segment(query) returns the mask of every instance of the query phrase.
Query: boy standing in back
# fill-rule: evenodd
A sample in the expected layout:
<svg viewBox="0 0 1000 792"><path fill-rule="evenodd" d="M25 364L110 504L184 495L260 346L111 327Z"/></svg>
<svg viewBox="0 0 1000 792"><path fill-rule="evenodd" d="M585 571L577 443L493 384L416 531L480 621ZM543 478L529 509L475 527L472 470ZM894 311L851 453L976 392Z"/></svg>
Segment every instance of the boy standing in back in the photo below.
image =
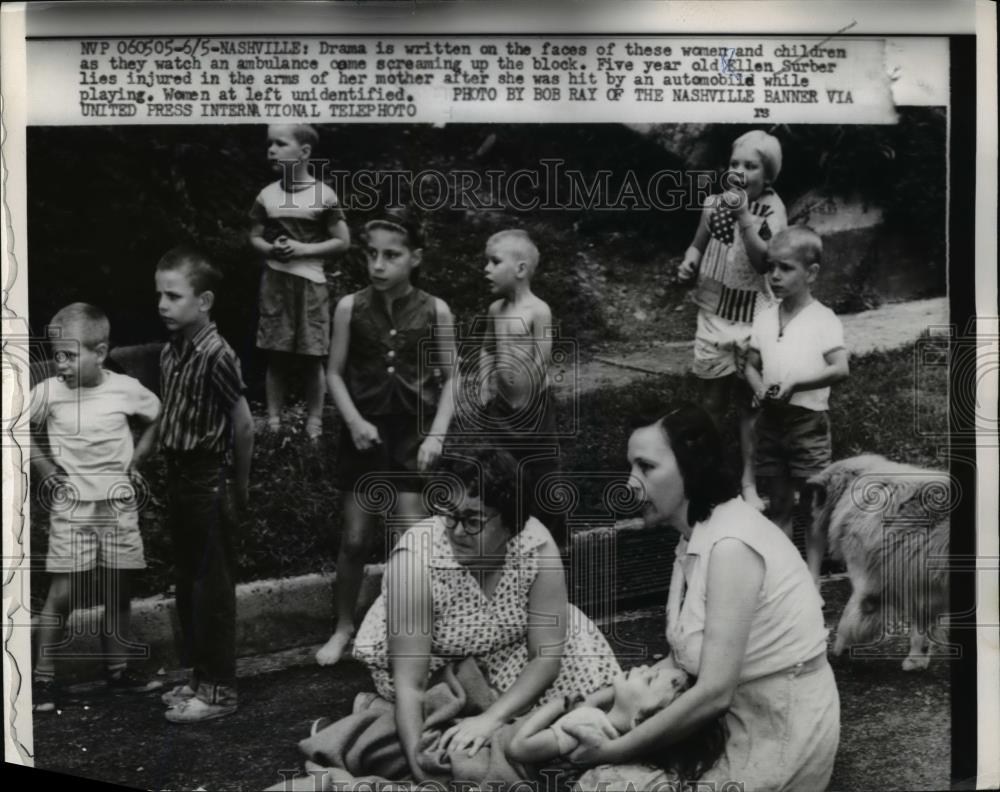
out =
<svg viewBox="0 0 1000 792"><path fill-rule="evenodd" d="M508 228L495 234L487 241L485 275L493 294L500 297L489 306L487 328L480 356L480 382L485 382L488 390L483 430L517 458L527 512L542 521L561 547L565 543L563 515L547 510L542 492L553 484L552 478L542 479L559 471L559 450L549 370L551 364L554 328L550 306L531 291L531 283L539 261L538 249L525 231Z"/></svg>
<svg viewBox="0 0 1000 792"><path fill-rule="evenodd" d="M817 233L806 226L792 226L778 233L768 245L769 283L779 303L762 310L753 321L745 376L762 411L756 423L757 447L757 475L769 483L771 494L770 517L792 538L794 498L807 478L825 469L831 462L831 440L828 416L830 386L845 380L850 373L841 322L833 312L812 297L811 288L818 275L823 245ZM807 540L807 564L817 583L825 547L825 536L813 535L811 528Z"/></svg>
<svg viewBox="0 0 1000 792"><path fill-rule="evenodd" d="M289 381L296 358L306 366L305 393L307 413L305 432L314 441L322 435L321 417L325 388L323 364L328 353L331 330L330 296L324 269L330 258L348 249L351 238L335 191L310 173L310 160L319 138L312 125L269 125L267 157L280 179L266 186L257 196L251 212L250 244L267 259L260 285L257 346L267 352L266 391L269 429L279 430Z"/></svg>

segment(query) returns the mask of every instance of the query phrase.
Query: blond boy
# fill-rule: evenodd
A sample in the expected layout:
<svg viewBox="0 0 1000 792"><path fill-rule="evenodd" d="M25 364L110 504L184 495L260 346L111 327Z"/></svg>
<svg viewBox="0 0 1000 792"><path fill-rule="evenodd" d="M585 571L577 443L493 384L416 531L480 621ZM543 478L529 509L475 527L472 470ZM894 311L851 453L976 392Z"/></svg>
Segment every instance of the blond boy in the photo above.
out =
<svg viewBox="0 0 1000 792"><path fill-rule="evenodd" d="M526 231L511 229L497 232L487 240L485 275L492 293L498 297L489 307L487 327L480 355L480 382L486 384L484 431L501 446L510 451L519 462L522 491L528 512L541 519L559 543L564 544L563 516L544 507L543 489L553 484L551 476L559 471L559 446L549 371L552 364L554 326L550 307L532 291L531 284L539 262L539 251Z"/></svg>
<svg viewBox="0 0 1000 792"><path fill-rule="evenodd" d="M134 378L106 370L104 364L108 353L110 329L108 319L100 309L86 303L74 303L59 310L49 323L57 374L36 385L31 394L31 422L47 433L48 450L33 446L32 467L49 499L50 527L46 568L52 578L39 629L39 650L33 676L34 711L52 711L60 706L61 689L56 681L54 657L62 643L65 623L74 605L72 593L83 589L74 583L74 577L99 567L103 572L104 606L102 637L108 688L118 690L149 691L163 686L127 666L127 658L137 652L129 640L131 572L147 567L138 522L138 507L129 475L152 449L160 403L157 397ZM144 428L139 441L134 447L130 420Z"/></svg>
<svg viewBox="0 0 1000 792"><path fill-rule="evenodd" d="M753 322L745 374L761 412L756 424L757 453L756 471L771 492L770 516L791 538L794 498L807 478L822 471L831 461L831 439L828 415L830 388L850 375L841 322L831 310L812 297L811 290L819 272L823 245L817 233L806 226L793 226L775 235L768 246L769 283L779 303L762 310ZM807 540L807 562L814 579L818 581L825 543L810 535Z"/></svg>

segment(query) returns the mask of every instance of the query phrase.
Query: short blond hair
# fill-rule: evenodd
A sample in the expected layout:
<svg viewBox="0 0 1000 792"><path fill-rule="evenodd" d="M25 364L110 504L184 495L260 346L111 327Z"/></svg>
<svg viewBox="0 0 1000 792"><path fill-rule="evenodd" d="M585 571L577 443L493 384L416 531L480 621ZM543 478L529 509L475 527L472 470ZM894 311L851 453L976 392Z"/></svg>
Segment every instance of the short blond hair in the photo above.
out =
<svg viewBox="0 0 1000 792"><path fill-rule="evenodd" d="M493 234L487 241L487 247L503 242L509 241L516 255L527 264L529 274L533 274L538 264L540 256L537 247L527 232L520 229L506 229Z"/></svg>
<svg viewBox="0 0 1000 792"><path fill-rule="evenodd" d="M782 164L782 150L780 142L776 137L761 130L752 130L734 139L731 149L735 150L738 146L746 146L754 150L760 157L766 179L770 182L774 182L780 173Z"/></svg>
<svg viewBox="0 0 1000 792"><path fill-rule="evenodd" d="M48 336L53 340L70 337L81 342L84 347L94 351L100 344L108 345L110 341L110 323L105 313L99 308L88 303L76 302L59 309L50 321ZM70 329L79 331L79 335L70 335Z"/></svg>
<svg viewBox="0 0 1000 792"><path fill-rule="evenodd" d="M803 257L803 263L807 266L814 264L820 264L822 260L823 247L822 238L815 230L805 224L797 224L788 227L775 234L768 245L769 249L783 242Z"/></svg>
<svg viewBox="0 0 1000 792"><path fill-rule="evenodd" d="M307 124L288 124L276 123L269 126L274 127L284 127L290 130L292 136L299 145L310 144L313 154L319 142L319 135L317 130L314 126Z"/></svg>

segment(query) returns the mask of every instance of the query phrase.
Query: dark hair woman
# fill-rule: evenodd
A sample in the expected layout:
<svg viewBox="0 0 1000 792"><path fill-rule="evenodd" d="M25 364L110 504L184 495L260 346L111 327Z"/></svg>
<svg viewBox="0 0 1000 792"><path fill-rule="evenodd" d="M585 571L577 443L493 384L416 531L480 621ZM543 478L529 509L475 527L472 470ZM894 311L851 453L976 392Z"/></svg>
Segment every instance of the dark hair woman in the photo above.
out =
<svg viewBox="0 0 1000 792"><path fill-rule="evenodd" d="M676 554L667 606L667 635L672 653L661 663L676 665L698 679L695 684L662 710L616 740L573 735L589 745L574 755L576 762L596 766L579 778L580 789L665 788L673 780L660 768L644 763L649 756L669 751L683 739L723 714L728 734L723 755L700 779L720 784L735 780L746 790L825 789L829 781L839 740L839 699L833 674L826 660L826 636L819 595L801 555L782 531L739 497L735 479L727 472L721 440L710 417L701 408L686 404L653 422L635 429L628 442L631 483L642 503L647 521L668 524L682 535Z"/></svg>
<svg viewBox="0 0 1000 792"><path fill-rule="evenodd" d="M368 665L379 695L395 702L397 730L415 781L425 778L416 756L424 721L423 700L429 676L449 662L473 655L500 697L483 713L462 721L445 734L441 745L451 751L480 749L507 720L541 702L583 691L592 692L610 683L620 669L613 652L595 625L568 601L560 553L548 530L535 518L524 518L517 494L517 465L507 451L484 447L446 458L438 472L437 489L427 494L437 514L410 529L391 552L383 580L383 591L366 616L355 641L354 656Z"/></svg>

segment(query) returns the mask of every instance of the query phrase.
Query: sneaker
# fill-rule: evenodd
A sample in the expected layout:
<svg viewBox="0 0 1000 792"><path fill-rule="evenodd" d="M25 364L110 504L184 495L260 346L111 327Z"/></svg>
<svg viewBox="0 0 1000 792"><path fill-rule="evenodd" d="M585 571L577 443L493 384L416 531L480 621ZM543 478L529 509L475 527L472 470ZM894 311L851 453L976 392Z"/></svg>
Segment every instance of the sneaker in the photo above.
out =
<svg viewBox="0 0 1000 792"><path fill-rule="evenodd" d="M237 704L210 704L196 697L181 702L166 711L165 716L168 721L175 723L194 723L228 716L237 710Z"/></svg>
<svg viewBox="0 0 1000 792"><path fill-rule="evenodd" d="M109 690L117 692L136 692L140 693L156 691L164 687L164 683L160 680L150 679L132 668L127 668L108 673L106 679L106 683Z"/></svg>
<svg viewBox="0 0 1000 792"><path fill-rule="evenodd" d="M161 697L162 702L169 707L174 707L186 701L194 698L196 694L194 689L188 684L179 685L164 693Z"/></svg>
<svg viewBox="0 0 1000 792"><path fill-rule="evenodd" d="M62 686L53 678L35 678L32 685L33 712L52 712L62 708Z"/></svg>

